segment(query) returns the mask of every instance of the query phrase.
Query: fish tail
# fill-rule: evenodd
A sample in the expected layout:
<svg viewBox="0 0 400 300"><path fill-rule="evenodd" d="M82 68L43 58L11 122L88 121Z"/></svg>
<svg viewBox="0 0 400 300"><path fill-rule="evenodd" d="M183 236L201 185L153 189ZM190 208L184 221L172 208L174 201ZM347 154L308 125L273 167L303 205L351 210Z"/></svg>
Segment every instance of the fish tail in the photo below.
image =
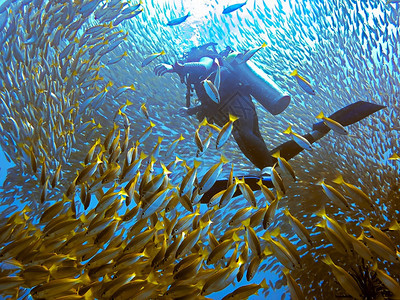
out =
<svg viewBox="0 0 400 300"><path fill-rule="evenodd" d="M257 185L259 185L261 187L263 185L261 177L258 182L257 180Z"/></svg>
<svg viewBox="0 0 400 300"><path fill-rule="evenodd" d="M244 178L240 179L237 177L235 177L235 183L237 184L241 184L245 183Z"/></svg>
<svg viewBox="0 0 400 300"><path fill-rule="evenodd" d="M290 75L291 76L298 76L298 72L296 68Z"/></svg>
<svg viewBox="0 0 400 300"><path fill-rule="evenodd" d="M290 216L290 212L286 206L285 209L283 211L286 216Z"/></svg>
<svg viewBox="0 0 400 300"><path fill-rule="evenodd" d="M329 255L326 255L326 257L322 258L322 261L328 265L332 265L334 264L332 260Z"/></svg>
<svg viewBox="0 0 400 300"><path fill-rule="evenodd" d="M317 119L321 119L325 118L325 117L322 111L316 116Z"/></svg>
<svg viewBox="0 0 400 300"><path fill-rule="evenodd" d="M200 166L201 162L202 161L196 161L195 159L194 164L194 168L198 168Z"/></svg>
<svg viewBox="0 0 400 300"><path fill-rule="evenodd" d="M205 117L201 123L199 124L200 128L202 126L207 126L209 124L206 117Z"/></svg>
<svg viewBox="0 0 400 300"><path fill-rule="evenodd" d="M339 184L343 184L344 182L343 176L341 175L339 175L335 180L334 178L333 182Z"/></svg>
<svg viewBox="0 0 400 300"><path fill-rule="evenodd" d="M322 207L320 210L315 213L317 216L322 217L326 215L326 212L325 207Z"/></svg>
<svg viewBox="0 0 400 300"><path fill-rule="evenodd" d="M233 122L239 119L239 117L229 114L229 119L232 123Z"/></svg>
<svg viewBox="0 0 400 300"><path fill-rule="evenodd" d="M221 155L221 162L223 163L227 163L230 161L223 155Z"/></svg>
<svg viewBox="0 0 400 300"><path fill-rule="evenodd" d="M260 287L264 289L267 289L268 287L267 282L266 284L266 279L264 278L260 284Z"/></svg>
<svg viewBox="0 0 400 300"><path fill-rule="evenodd" d="M273 154L272 153L272 157L276 158L280 157L280 150L279 150Z"/></svg>
<svg viewBox="0 0 400 300"><path fill-rule="evenodd" d="M290 124L289 127L282 133L287 134L291 134L292 132L291 127L292 127Z"/></svg>
<svg viewBox="0 0 400 300"><path fill-rule="evenodd" d="M370 222L369 218L366 218L361 224L362 227L368 227L372 226Z"/></svg>

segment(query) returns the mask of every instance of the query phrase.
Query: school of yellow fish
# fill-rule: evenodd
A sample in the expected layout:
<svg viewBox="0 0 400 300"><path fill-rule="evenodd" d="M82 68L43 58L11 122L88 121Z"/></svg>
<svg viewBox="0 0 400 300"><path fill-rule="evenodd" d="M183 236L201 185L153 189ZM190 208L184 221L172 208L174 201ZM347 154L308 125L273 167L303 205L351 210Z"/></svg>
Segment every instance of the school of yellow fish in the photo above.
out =
<svg viewBox="0 0 400 300"><path fill-rule="evenodd" d="M0 6L1 24L6 16L0 36L3 45L0 57L0 107L2 115L0 144L8 160L16 164L9 171L1 193L0 246L0 297L30 299L214 299L213 294L230 287L233 292L225 294L224 299L244 299L258 293L262 298L285 285L292 299L326 298L330 295L360 299L399 299L400 229L396 216L400 208L400 194L398 186L398 151L388 140L377 150L358 144L367 139L376 144L381 127L398 129L398 109L392 110L390 116L380 115L350 129L350 136L335 136L321 142L319 149L299 155L290 164L276 153L277 164L272 173L273 190L259 182L261 190L253 192L237 173L243 170L240 160L243 156L229 142L234 116L222 129L204 120L199 125L163 116L164 89L172 93L170 98L183 96L170 85L178 80L157 78L140 81L147 73L134 66L126 77L123 68L127 57L134 59L124 50L126 41L143 57L135 63L145 66L162 53L143 52L140 46L142 37L133 32L144 20L135 21L144 14L145 4L115 0L57 1L36 0L12 2ZM227 188L214 196L208 206L198 201L222 174L229 178ZM263 279L254 284L253 277L261 273L277 273L281 279L275 282ZM272 119L265 127L274 128L277 135L283 132L287 123L277 130ZM127 32L118 25L125 22L135 22ZM319 110L329 111L323 104L313 117L326 118ZM242 196L232 199L236 187L241 190ZM383 151L387 157L387 161L377 159ZM384 105L397 104L396 98ZM172 102L167 109L180 106ZM300 120L288 118L294 124ZM225 148L230 150L218 155Z"/></svg>

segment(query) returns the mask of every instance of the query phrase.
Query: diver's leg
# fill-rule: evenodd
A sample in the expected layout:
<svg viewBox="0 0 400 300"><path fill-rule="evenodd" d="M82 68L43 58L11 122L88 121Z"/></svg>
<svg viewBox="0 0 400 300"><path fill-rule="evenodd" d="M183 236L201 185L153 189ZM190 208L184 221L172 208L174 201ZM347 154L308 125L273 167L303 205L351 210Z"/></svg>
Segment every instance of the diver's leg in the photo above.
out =
<svg viewBox="0 0 400 300"><path fill-rule="evenodd" d="M254 165L262 170L265 167L273 165L273 159L270 154L264 141L259 131L258 130L258 134L254 134L254 129L249 126L239 126L241 125L237 126L233 132L233 135L239 147L243 153Z"/></svg>
<svg viewBox="0 0 400 300"><path fill-rule="evenodd" d="M343 108L330 115L329 118L334 120L345 126L351 125L386 107L376 104L363 101L359 101ZM280 150L280 155L287 160L291 159L298 154L304 149L292 140L290 140L280 145L274 149L270 153L272 154ZM303 135L311 144L317 141L326 135L330 130L329 126L328 128L322 121L318 123L313 125L313 131L307 134ZM276 160L274 157L274 161Z"/></svg>

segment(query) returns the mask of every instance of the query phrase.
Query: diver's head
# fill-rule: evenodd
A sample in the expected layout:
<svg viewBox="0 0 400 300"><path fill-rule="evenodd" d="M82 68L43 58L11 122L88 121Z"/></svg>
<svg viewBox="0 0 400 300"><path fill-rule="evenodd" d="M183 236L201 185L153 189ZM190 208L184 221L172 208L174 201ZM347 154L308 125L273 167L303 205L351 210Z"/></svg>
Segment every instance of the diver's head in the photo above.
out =
<svg viewBox="0 0 400 300"><path fill-rule="evenodd" d="M196 47L192 47L191 50L183 55L183 62L194 62L199 61L202 57L219 58L225 57L231 52L231 48L228 46L224 50L219 53L216 49L217 43L212 42Z"/></svg>

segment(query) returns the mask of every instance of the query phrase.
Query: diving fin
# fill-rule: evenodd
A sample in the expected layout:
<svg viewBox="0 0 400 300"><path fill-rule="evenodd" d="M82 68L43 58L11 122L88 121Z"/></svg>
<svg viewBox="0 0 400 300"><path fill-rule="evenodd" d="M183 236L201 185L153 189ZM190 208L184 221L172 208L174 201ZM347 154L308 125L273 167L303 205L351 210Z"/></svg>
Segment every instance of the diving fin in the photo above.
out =
<svg viewBox="0 0 400 300"><path fill-rule="evenodd" d="M341 109L329 116L329 118L340 123L341 125L346 126L353 124L378 111L386 107L384 106L373 103L362 101L357 102L349 105ZM327 131L328 133L329 129L322 121L313 125L313 130L317 130L323 132Z"/></svg>
<svg viewBox="0 0 400 300"><path fill-rule="evenodd" d="M341 109L328 117L340 123L341 125L346 126L353 124L382 109L386 107L381 105L380 105L363 101L359 101L349 105ZM280 145L271 151L270 152L271 155L279 151L281 156L287 160L292 158L301 152L304 149L298 145L295 141L291 140ZM314 132L318 133L317 135L310 133L302 136L305 138L312 144L321 138L330 131L330 128L321 121L321 122L314 124L312 128L313 128ZM276 159L274 158L273 162L275 163Z"/></svg>
<svg viewBox="0 0 400 300"><path fill-rule="evenodd" d="M359 101L349 105L341 109L328 117L340 123L341 125L346 126L353 124L382 109L386 107L384 106L363 101ZM271 151L270 152L271 156L278 151L280 151L280 156L288 160L300 153L304 149L297 144L293 139L280 145ZM313 132L302 136L312 143L314 143L325 135L331 130L322 121L313 125ZM204 194L200 200L201 203L208 203L213 195L227 188L228 179L220 179ZM250 175L244 176L245 182L249 185L252 190L259 190L260 186L256 183L259 181L260 177ZM263 184L269 188L274 188L270 177L263 177L262 180ZM238 187L233 197L240 195L241 191ZM276 158L273 158L273 162L276 163Z"/></svg>

